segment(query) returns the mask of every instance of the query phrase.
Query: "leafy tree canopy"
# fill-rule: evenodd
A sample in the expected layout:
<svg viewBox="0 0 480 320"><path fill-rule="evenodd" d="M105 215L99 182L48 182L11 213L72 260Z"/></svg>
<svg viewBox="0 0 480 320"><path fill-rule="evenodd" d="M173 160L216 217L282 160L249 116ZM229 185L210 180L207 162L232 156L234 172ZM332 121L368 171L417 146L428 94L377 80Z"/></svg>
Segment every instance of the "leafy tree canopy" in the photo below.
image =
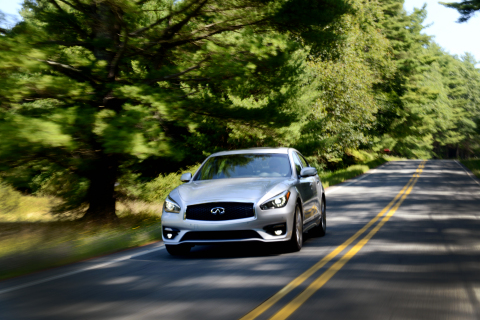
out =
<svg viewBox="0 0 480 320"><path fill-rule="evenodd" d="M25 20L10 30L0 30L5 35L0 38L0 97L0 164L3 169L35 165L42 170L38 163L53 165L88 182L88 188L83 201L90 206L85 217L95 219L115 219L115 184L124 169L151 157L169 157L180 161L189 151L183 145L207 119L240 125L246 123L259 128L278 128L287 127L302 117L309 102L300 98L305 92L296 82L305 68L301 45L327 38L330 31L323 27L351 9L346 2L334 0L284 0L280 1L258 0L141 0L135 1L113 0L26 0L22 13Z"/></svg>

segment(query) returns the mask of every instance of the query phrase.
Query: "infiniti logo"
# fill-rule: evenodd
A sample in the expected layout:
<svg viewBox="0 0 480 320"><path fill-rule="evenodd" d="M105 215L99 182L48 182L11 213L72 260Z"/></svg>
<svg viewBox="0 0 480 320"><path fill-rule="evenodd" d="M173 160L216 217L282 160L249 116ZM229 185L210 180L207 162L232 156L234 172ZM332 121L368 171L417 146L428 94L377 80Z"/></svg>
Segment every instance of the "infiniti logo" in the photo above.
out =
<svg viewBox="0 0 480 320"><path fill-rule="evenodd" d="M222 207L216 207L211 209L211 213L215 215L217 214L221 214L220 215L225 213L225 209Z"/></svg>

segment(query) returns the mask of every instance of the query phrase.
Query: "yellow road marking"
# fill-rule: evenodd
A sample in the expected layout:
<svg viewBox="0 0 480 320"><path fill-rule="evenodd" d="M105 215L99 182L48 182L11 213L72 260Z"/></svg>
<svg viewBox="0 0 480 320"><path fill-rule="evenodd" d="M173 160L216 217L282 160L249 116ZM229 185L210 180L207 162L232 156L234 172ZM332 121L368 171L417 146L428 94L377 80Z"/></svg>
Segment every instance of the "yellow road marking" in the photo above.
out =
<svg viewBox="0 0 480 320"><path fill-rule="evenodd" d="M252 320L256 318L267 310L285 296L305 281L326 264L334 258L367 230L382 216L387 212L409 187L415 179L416 174L424 167L424 162L422 162L417 169L416 172L409 181L388 205L375 217L346 241L318 262L292 281L279 291L243 317L239 320Z"/></svg>
<svg viewBox="0 0 480 320"><path fill-rule="evenodd" d="M313 282L301 293L273 316L269 320L283 320L287 318L312 296L317 291L326 283L358 252L389 219L396 211L411 191L418 179L424 167L424 163L422 163L417 170L413 177L415 178L401 198L395 205L371 231L352 248Z"/></svg>

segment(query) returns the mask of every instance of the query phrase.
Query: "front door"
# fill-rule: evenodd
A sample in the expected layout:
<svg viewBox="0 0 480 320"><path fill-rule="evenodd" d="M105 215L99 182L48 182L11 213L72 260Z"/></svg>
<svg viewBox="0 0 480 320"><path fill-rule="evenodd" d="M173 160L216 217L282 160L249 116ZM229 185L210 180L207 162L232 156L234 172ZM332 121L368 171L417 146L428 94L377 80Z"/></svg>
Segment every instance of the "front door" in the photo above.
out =
<svg viewBox="0 0 480 320"><path fill-rule="evenodd" d="M297 187L303 202L304 218L304 223L308 222L314 218L316 208L315 204L316 194L314 193L314 189L316 191L315 181L315 177L300 177L300 170L304 167L300 159L301 156L297 155L294 151L293 155L293 159L298 178Z"/></svg>
<svg viewBox="0 0 480 320"><path fill-rule="evenodd" d="M314 176L308 178L310 178L309 183L310 181L311 193L312 191L311 198L312 203L311 206L311 213L309 213L309 218L313 218L312 219L316 216L321 214L321 209L320 211L321 204L319 200L318 195L322 193L321 192L320 180L317 174ZM310 167L308 163L304 157L300 154L297 153L298 158L299 158L302 165L302 167ZM320 188L320 192L318 191Z"/></svg>

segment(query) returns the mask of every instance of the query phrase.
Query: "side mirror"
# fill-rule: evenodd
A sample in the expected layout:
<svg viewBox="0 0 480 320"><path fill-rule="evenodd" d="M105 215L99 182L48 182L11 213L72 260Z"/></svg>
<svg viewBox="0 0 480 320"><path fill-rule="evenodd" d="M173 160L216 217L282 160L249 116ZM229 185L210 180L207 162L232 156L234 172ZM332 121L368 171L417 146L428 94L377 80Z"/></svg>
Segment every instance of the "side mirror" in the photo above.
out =
<svg viewBox="0 0 480 320"><path fill-rule="evenodd" d="M192 174L190 173L185 173L181 175L181 181L184 182L189 182L192 178Z"/></svg>
<svg viewBox="0 0 480 320"><path fill-rule="evenodd" d="M317 172L316 168L312 167L306 167L301 170L300 175L302 177L307 177L314 176L318 173Z"/></svg>

